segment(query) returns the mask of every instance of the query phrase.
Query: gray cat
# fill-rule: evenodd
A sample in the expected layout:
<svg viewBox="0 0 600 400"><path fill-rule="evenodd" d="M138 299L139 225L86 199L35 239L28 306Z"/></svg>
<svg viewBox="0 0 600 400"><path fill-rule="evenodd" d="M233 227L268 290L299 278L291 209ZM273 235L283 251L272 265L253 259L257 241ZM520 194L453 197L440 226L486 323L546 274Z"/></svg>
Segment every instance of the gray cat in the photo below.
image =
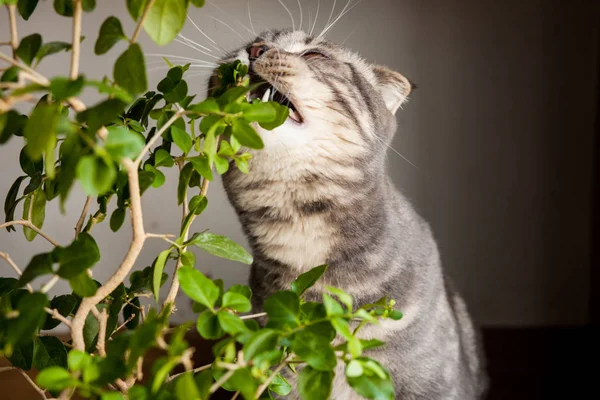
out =
<svg viewBox="0 0 600 400"><path fill-rule="evenodd" d="M233 167L224 177L225 190L240 219L254 254L250 280L256 309L260 309L265 298L274 291L287 289L298 275L317 265L329 264L326 274L308 296L316 301L325 285L337 286L353 295L358 306L373 302L385 295L395 298L404 318L399 321L387 321L364 329L362 337L384 339L386 346L368 353L388 368L394 380L397 399L475 399L483 397L486 381L476 333L463 301L442 271L438 250L428 225L394 187L386 172L385 155L396 129L395 113L411 92L411 84L405 77L384 67L370 64L357 55L320 37L310 37L303 32L284 30L262 34L252 43L228 55L223 61L240 60L250 66L251 73L270 83L251 94L290 106L290 116L286 123L273 131L258 129L265 143L265 150L254 152L247 176ZM340 400L360 398L345 382L343 371L339 365L331 397Z"/></svg>

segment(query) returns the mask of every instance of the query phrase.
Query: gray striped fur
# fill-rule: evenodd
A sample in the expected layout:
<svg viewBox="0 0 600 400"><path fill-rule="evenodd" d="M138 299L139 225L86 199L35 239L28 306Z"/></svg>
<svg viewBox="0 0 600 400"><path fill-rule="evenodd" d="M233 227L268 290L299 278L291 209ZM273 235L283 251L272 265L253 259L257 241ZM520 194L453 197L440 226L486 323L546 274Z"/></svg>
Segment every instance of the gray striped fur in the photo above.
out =
<svg viewBox="0 0 600 400"><path fill-rule="evenodd" d="M353 295L358 305L372 302L387 294L395 299L405 318L365 328L362 336L386 341L386 346L369 354L387 367L394 378L397 399L476 399L481 397L486 385L476 333L463 301L442 271L438 250L429 226L395 187L386 173L385 160L386 149L396 130L395 112L411 92L411 84L403 76L384 67L371 65L354 53L322 39L308 37L302 32L280 31L262 34L255 42L265 44L268 50L251 65L256 74L273 84L295 103L305 120L303 126L290 121L271 132L259 129L266 148L253 154L247 176L232 168L224 177L225 190L239 217L254 254L250 283L253 290L255 307L260 308L264 298L277 290L287 289L297 275L325 262L330 266L322 280L307 295L312 299L319 299L325 284L339 287ZM359 398L345 383L342 366L337 371L332 397L341 400ZM248 55L245 46L222 61L238 59L248 64ZM301 53L316 50L329 58L303 60Z"/></svg>

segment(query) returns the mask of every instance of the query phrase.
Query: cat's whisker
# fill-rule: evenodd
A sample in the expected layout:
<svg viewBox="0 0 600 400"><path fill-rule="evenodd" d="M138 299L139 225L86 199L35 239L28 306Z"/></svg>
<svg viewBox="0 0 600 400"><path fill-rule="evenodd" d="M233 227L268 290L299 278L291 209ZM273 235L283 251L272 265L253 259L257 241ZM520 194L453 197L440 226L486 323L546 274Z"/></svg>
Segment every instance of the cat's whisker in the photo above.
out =
<svg viewBox="0 0 600 400"><path fill-rule="evenodd" d="M384 145L390 149L418 171L421 172L421 170L412 162L406 157L382 139L376 136L376 137L380 142L380 143Z"/></svg>
<svg viewBox="0 0 600 400"><path fill-rule="evenodd" d="M250 0L247 0L247 12L250 25L251 29L255 36L259 36L258 35L255 30L254 24L253 24L251 12L250 5Z"/></svg>
<svg viewBox="0 0 600 400"><path fill-rule="evenodd" d="M256 37L256 33L252 30L249 28L238 19L234 17L232 18L242 27L251 34L255 35ZM217 9L225 14L226 14L230 15L219 6L207 0L206 2Z"/></svg>
<svg viewBox="0 0 600 400"><path fill-rule="evenodd" d="M309 36L313 37L312 36L318 20L320 8L320 0L318 0L317 4L317 8L315 18L311 28L309 32Z"/></svg>
<svg viewBox="0 0 600 400"><path fill-rule="evenodd" d="M321 38L322 37L334 27L341 19L343 17L354 8L361 3L362 0L358 0L356 3L351 6L352 0L348 0L347 4L346 5L342 10L342 11L338 17L326 27L322 33L317 37Z"/></svg>
<svg viewBox="0 0 600 400"><path fill-rule="evenodd" d="M212 62L204 60L182 56L169 54L149 53L144 54L149 57L154 57L169 58L174 60L195 62L198 63L204 63L207 65L215 66L215 67L219 66L219 64Z"/></svg>
<svg viewBox="0 0 600 400"><path fill-rule="evenodd" d="M279 4L281 4L288 14L291 20L292 24L292 28L295 32L296 29L295 24L295 20L292 13L282 0L278 0Z"/></svg>
<svg viewBox="0 0 600 400"><path fill-rule="evenodd" d="M344 46L345 44L355 32L359 26L360 25L356 25L352 30L348 36L342 41L341 46Z"/></svg>
<svg viewBox="0 0 600 400"><path fill-rule="evenodd" d="M201 29L198 26L188 15L188 19L192 24L205 38L209 40L209 45L210 45L217 50L220 50L226 53L227 53L227 50L223 48L223 47L219 45L211 38Z"/></svg>
<svg viewBox="0 0 600 400"><path fill-rule="evenodd" d="M201 50L190 43L184 40L182 40L177 38L173 40L176 42L182 44L207 56L211 57L215 59L219 59L220 58L216 56Z"/></svg>
<svg viewBox="0 0 600 400"><path fill-rule="evenodd" d="M239 32L234 29L228 24L221 20L213 16L210 17L210 18L217 22L221 23L223 25L229 29L235 34L243 41L247 41L246 40Z"/></svg>
<svg viewBox="0 0 600 400"><path fill-rule="evenodd" d="M325 25L326 28L330 23L333 17L333 15L335 11L337 0L334 0L333 3L333 5L328 19ZM319 37L321 36L320 34Z"/></svg>
<svg viewBox="0 0 600 400"><path fill-rule="evenodd" d="M206 51L210 52L211 54L213 51L213 50L194 41L186 37L180 33L179 32L178 37L179 37L192 44L201 48Z"/></svg>
<svg viewBox="0 0 600 400"><path fill-rule="evenodd" d="M297 0L298 5L300 14L300 19L299 30L302 30L303 22L303 12L300 0Z"/></svg>

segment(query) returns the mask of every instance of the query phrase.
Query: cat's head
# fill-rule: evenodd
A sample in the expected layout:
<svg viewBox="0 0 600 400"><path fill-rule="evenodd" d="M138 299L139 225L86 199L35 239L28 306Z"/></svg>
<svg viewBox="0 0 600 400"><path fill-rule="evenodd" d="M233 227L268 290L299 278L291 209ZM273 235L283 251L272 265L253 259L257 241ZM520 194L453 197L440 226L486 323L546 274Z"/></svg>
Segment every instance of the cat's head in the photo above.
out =
<svg viewBox="0 0 600 400"><path fill-rule="evenodd" d="M385 151L385 144L389 143L396 127L394 114L407 99L413 85L402 75L379 65L370 64L355 53L319 37L314 38L301 31L284 30L275 32L267 31L248 44L226 56L223 62L230 62L237 59L248 65L253 83L262 80L267 82L250 94L251 98L259 97L279 102L290 107L290 116L283 125L271 131L258 129L265 143L265 151L275 151L292 147L304 146L337 149L341 152L358 153L377 147ZM209 86L217 84L213 75Z"/></svg>

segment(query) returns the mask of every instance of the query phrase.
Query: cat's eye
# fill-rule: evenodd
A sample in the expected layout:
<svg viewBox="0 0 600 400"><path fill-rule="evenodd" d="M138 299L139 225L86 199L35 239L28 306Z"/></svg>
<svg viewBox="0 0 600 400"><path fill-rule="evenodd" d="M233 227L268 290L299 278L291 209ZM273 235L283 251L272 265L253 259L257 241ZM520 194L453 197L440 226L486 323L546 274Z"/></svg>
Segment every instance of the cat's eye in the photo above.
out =
<svg viewBox="0 0 600 400"><path fill-rule="evenodd" d="M325 55L317 51L309 51L301 55L305 59L327 58L329 58Z"/></svg>

